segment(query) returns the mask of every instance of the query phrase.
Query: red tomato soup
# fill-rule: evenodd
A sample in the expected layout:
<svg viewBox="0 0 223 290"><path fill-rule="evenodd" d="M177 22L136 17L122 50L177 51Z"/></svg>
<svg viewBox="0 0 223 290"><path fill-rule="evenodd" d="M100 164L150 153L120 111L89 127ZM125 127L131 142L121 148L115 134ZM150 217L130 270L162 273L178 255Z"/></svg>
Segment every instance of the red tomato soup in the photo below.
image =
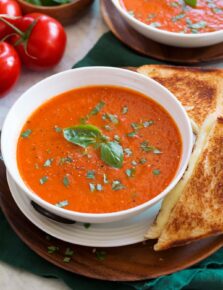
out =
<svg viewBox="0 0 223 290"><path fill-rule="evenodd" d="M75 89L57 96L45 103L34 112L25 123L18 141L17 150L17 160L20 173L27 186L43 199L51 204L71 210L88 213L105 213L114 212L131 208L146 202L158 195L173 179L178 169L182 153L182 141L178 128L169 114L157 103L143 95L131 90L117 87L103 86L94 86Z"/></svg>
<svg viewBox="0 0 223 290"><path fill-rule="evenodd" d="M196 7L192 7L186 4L184 0L119 0L123 6L132 16L141 21L147 24L156 28L173 32L186 33L199 33L217 31L223 29L223 0L197 0L197 4Z"/></svg>

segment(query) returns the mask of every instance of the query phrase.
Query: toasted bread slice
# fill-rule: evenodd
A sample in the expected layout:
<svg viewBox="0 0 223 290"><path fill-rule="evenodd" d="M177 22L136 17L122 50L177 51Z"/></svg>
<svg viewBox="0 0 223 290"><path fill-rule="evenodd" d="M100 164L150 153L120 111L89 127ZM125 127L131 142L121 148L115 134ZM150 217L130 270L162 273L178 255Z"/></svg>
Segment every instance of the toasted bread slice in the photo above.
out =
<svg viewBox="0 0 223 290"><path fill-rule="evenodd" d="M193 119L199 126L203 123L207 115L215 111L217 107L222 106L222 99L218 98L221 96L223 89L223 84L222 80L223 76L223 71L219 69L206 69L198 68L178 67L162 65L146 65L141 67L136 70L142 74L150 77L154 79L159 82L171 91L179 100L188 112L189 117Z"/></svg>
<svg viewBox="0 0 223 290"><path fill-rule="evenodd" d="M218 118L215 123L210 133L206 144L198 160L192 175L185 188L181 194L176 204L171 212L167 223L162 231L157 243L154 248L157 251L167 249L171 247L187 244L195 240L218 234L223 233L223 159L223 118Z"/></svg>
<svg viewBox="0 0 223 290"><path fill-rule="evenodd" d="M178 183L168 194L163 200L161 208L157 217L153 224L149 229L145 236L145 238L151 239L155 239L159 238L164 228L168 221L171 212L178 200L181 194L186 187L192 175L201 154L207 142L208 137L216 119L216 113L211 113L206 119L202 125L197 137L195 145L189 162L188 167L182 179Z"/></svg>

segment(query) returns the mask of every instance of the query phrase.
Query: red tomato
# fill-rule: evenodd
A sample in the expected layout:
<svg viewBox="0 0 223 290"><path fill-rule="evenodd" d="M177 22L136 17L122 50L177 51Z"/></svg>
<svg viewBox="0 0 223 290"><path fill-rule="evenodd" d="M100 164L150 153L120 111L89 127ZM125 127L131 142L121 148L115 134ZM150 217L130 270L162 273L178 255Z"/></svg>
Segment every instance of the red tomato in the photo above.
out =
<svg viewBox="0 0 223 290"><path fill-rule="evenodd" d="M0 14L6 14L10 16L22 16L21 8L20 7L18 3L14 0L0 0ZM12 29L0 20L0 40L7 35L11 33L12 33ZM14 23L14 21L12 20L7 19L9 22Z"/></svg>
<svg viewBox="0 0 223 290"><path fill-rule="evenodd" d="M38 13L32 13L24 16L21 20L17 26L19 29L27 34L27 30L36 20L36 23L27 36L25 40L15 47L18 52L21 59L24 64L29 68L35 70L41 70L49 68L55 66L61 59L64 53L66 45L66 34L61 24L56 20L48 16ZM18 34L13 40L14 44L22 38Z"/></svg>
<svg viewBox="0 0 223 290"><path fill-rule="evenodd" d="M19 76L21 67L21 63L18 55L15 49L9 44L5 42L0 42L0 97L1 97L14 85L17 80Z"/></svg>

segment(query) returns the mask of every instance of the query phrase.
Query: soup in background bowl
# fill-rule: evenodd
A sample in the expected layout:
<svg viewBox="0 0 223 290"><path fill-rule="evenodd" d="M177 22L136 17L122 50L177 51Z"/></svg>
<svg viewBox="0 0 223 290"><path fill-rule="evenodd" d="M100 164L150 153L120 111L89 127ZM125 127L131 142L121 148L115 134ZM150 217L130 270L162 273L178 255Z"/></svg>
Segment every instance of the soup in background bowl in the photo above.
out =
<svg viewBox="0 0 223 290"><path fill-rule="evenodd" d="M49 211L67 218L84 222L108 222L123 219L137 214L150 207L166 195L180 179L186 167L190 156L192 145L192 133L190 123L184 110L180 104L170 92L155 81L133 72L120 69L96 67L73 70L61 73L51 77L30 88L16 103L10 111L3 126L2 139L2 147L3 155L8 171L15 181L30 198Z"/></svg>
<svg viewBox="0 0 223 290"><path fill-rule="evenodd" d="M161 1L151 0L146 1L144 0L111 0L122 17L137 31L147 37L153 40L163 44L179 47L200 47L212 45L220 43L223 41L223 24L222 20L223 14L223 0L218 0L209 1L203 0L198 0L196 8L186 4L184 0L178 0L174 1L168 0L159 0Z"/></svg>

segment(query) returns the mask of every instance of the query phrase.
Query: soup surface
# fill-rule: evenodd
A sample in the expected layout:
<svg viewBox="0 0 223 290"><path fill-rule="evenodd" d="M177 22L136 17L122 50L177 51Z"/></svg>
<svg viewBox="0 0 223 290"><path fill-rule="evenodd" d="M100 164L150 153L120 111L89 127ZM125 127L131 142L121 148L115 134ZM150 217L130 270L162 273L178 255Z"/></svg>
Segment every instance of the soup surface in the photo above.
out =
<svg viewBox="0 0 223 290"><path fill-rule="evenodd" d="M195 33L210 32L219 30L223 30L223 0L198 0L196 7L192 7L188 5L186 5L184 0L124 0L120 0L125 9L134 17L139 20L147 24L157 28L173 32L186 33Z"/></svg>
<svg viewBox="0 0 223 290"><path fill-rule="evenodd" d="M171 116L159 105L152 100L132 90L115 87L96 86L81 88L66 92L45 103L30 116L23 128L17 144L17 160L20 173L24 181L35 193L48 202L57 206L80 212L97 213L108 213L128 209L144 203L159 194L173 179L180 163L182 151L182 143L180 134ZM91 144L84 148L79 145L88 145L89 139Z"/></svg>

